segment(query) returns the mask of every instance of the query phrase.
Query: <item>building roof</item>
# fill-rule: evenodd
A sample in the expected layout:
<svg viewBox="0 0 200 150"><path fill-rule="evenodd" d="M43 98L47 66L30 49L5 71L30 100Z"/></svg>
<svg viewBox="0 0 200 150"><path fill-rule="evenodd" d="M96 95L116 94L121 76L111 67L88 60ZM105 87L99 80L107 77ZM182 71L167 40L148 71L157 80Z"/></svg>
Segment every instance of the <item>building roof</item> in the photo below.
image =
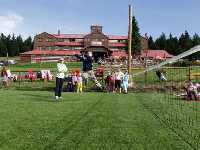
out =
<svg viewBox="0 0 200 150"><path fill-rule="evenodd" d="M146 57L156 59L160 59L171 58L174 56L170 54L166 51L164 50L144 50L142 53L141 57L145 58Z"/></svg>
<svg viewBox="0 0 200 150"><path fill-rule="evenodd" d="M56 34L52 34L53 36L57 38L61 38L62 40L62 38L66 39L68 38L71 39L69 38L78 39L83 39L86 34L59 34L61 35Z"/></svg>
<svg viewBox="0 0 200 150"><path fill-rule="evenodd" d="M60 56L64 56L71 55L80 54L80 51L78 50L31 50L33 51L23 52L25 53L20 53L20 55L49 55Z"/></svg>
<svg viewBox="0 0 200 150"><path fill-rule="evenodd" d="M88 34L59 34L61 35L55 34L50 34L57 38L59 38L64 39L62 38L67 39L73 38L74 39L83 39L85 35L86 36ZM128 36L114 35L107 35L110 40L127 40L128 38Z"/></svg>

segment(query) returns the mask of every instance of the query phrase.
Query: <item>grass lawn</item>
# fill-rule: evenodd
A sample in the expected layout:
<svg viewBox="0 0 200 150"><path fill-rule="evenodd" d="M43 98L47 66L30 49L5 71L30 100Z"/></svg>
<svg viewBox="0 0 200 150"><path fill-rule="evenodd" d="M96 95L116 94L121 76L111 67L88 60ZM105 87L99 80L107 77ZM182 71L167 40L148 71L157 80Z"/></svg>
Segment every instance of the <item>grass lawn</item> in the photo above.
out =
<svg viewBox="0 0 200 150"><path fill-rule="evenodd" d="M8 67L12 70L10 71L28 71L28 69L33 69L35 71L40 71L42 69L50 69L52 71L56 71L56 66L57 62L52 62L48 63L36 63L30 64L32 63L22 64L11 65ZM66 66L70 69L76 68L80 68L82 67L82 63L80 62L69 62L65 64L67 65Z"/></svg>
<svg viewBox="0 0 200 150"><path fill-rule="evenodd" d="M160 123L160 121L155 118L155 116L144 107L143 103L153 103L153 99L148 99L148 94L129 94L125 95L100 93L94 93L74 94L64 93L62 102L52 102L53 94L54 93L45 91L34 91L0 90L0 149L5 150L10 150L14 149L23 150L33 150L31 149L39 150L44 149L48 150L55 149L62 150L60 149L72 150L70 149L94 150L98 149L105 150L124 150L128 149L139 150L189 150L191 148L170 130Z"/></svg>

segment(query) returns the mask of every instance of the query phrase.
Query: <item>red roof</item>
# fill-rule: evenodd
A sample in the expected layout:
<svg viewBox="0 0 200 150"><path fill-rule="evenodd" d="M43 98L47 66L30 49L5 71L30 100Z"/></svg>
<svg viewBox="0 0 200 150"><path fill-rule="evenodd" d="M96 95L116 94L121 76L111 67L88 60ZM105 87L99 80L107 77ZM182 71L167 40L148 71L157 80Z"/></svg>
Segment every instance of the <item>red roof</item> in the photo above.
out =
<svg viewBox="0 0 200 150"><path fill-rule="evenodd" d="M142 53L141 57L145 58L143 57L149 57L155 59L160 59L171 58L174 56L170 54L166 51L164 50L144 50Z"/></svg>
<svg viewBox="0 0 200 150"><path fill-rule="evenodd" d="M62 40L62 38L67 39L73 38L74 39L83 39L85 35L86 36L88 34L59 34L61 35L55 34L50 34L57 38L61 38ZM110 38L108 39L115 40L127 40L128 38L128 36L116 35L106 35Z"/></svg>
<svg viewBox="0 0 200 150"><path fill-rule="evenodd" d="M58 46L83 46L83 43L77 42L56 42L55 45Z"/></svg>
<svg viewBox="0 0 200 150"><path fill-rule="evenodd" d="M22 55L48 55L61 56L80 54L80 51L78 50L33 50L31 51L26 52L19 54Z"/></svg>
<svg viewBox="0 0 200 150"><path fill-rule="evenodd" d="M128 46L124 43L109 43L109 46L114 47L123 47Z"/></svg>

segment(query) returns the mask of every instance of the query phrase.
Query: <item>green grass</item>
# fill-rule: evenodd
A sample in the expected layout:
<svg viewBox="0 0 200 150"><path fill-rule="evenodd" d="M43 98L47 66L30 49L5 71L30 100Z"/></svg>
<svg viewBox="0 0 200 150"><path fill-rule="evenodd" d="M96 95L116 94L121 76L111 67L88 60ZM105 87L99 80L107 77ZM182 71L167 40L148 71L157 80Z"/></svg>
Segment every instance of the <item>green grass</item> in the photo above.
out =
<svg viewBox="0 0 200 150"><path fill-rule="evenodd" d="M122 150L130 149L137 150L187 150L192 149L170 130L159 121L149 110L144 107L144 103L150 105L154 104L156 108L161 104L154 100L158 99L157 95L151 93L152 99L149 99L149 94L130 94L126 95L99 93L90 93L76 94L63 93L64 98L62 102L53 102L53 93L45 91L32 91L0 90L0 149L5 150L11 150L15 149L20 150L31 149L40 150L44 149L48 150L55 149L60 150L64 149L69 150L79 149L84 150L96 150L100 149L107 150Z"/></svg>
<svg viewBox="0 0 200 150"><path fill-rule="evenodd" d="M8 67L12 70L10 71L28 71L28 69L33 69L35 71L40 71L42 69L50 69L51 71L55 71L56 69L56 62L54 63L50 62L52 63L38 63L30 64L32 63L25 64L21 64L11 65ZM82 64L81 62L69 62L65 64L68 66L67 67L71 69L76 68L81 68Z"/></svg>

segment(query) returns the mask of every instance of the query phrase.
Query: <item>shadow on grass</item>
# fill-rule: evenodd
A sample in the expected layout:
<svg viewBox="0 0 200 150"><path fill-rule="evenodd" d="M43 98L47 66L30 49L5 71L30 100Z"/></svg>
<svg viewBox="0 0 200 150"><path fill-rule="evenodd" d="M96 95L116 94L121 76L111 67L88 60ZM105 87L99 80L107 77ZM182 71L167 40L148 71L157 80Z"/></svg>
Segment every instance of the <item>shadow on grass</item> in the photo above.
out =
<svg viewBox="0 0 200 150"><path fill-rule="evenodd" d="M55 90L55 88L50 87L40 88L42 87L37 88L27 87L24 87L20 88L15 88L15 90L22 91L34 91L32 92L37 91L45 91L54 92Z"/></svg>
<svg viewBox="0 0 200 150"><path fill-rule="evenodd" d="M51 92L49 96L40 95L36 94L30 94L26 93L22 95L27 96L27 100L37 102L49 102L47 103L51 102L55 102L53 95L52 96ZM29 99L30 98L32 99Z"/></svg>

